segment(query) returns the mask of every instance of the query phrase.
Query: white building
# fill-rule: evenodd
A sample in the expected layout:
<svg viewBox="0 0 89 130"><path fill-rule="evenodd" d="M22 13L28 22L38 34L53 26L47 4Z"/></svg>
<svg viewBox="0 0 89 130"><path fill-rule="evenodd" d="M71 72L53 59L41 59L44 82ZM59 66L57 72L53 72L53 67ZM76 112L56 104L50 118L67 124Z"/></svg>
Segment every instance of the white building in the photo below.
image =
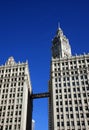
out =
<svg viewBox="0 0 89 130"><path fill-rule="evenodd" d="M17 63L15 62L13 57L10 57L4 66L0 66L0 130L29 130L31 129L32 111L32 104L30 99L31 91L31 85L29 73L28 65L27 61L26 63Z"/></svg>
<svg viewBox="0 0 89 130"><path fill-rule="evenodd" d="M49 91L51 95L51 96L49 99L49 130L89 130L89 54L86 55L86 54L78 56L72 56L71 53L71 47L70 47L68 39L64 36L63 31L59 28L55 37L52 43L52 53L51 68L50 72Z"/></svg>
<svg viewBox="0 0 89 130"><path fill-rule="evenodd" d="M32 130L35 130L35 122L36 121L32 120Z"/></svg>

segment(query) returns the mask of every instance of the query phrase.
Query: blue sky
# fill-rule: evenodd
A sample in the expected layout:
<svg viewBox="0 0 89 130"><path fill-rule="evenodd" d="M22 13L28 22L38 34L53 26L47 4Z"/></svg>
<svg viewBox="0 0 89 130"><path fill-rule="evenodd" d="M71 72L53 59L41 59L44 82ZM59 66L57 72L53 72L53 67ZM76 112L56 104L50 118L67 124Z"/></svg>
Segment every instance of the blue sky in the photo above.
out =
<svg viewBox="0 0 89 130"><path fill-rule="evenodd" d="M50 68L51 54L51 48L52 44L51 42L56 33L58 22L60 22L60 25L65 34L69 40L72 49L72 53L73 55L78 54L83 54L83 52L88 53L89 51L89 1L87 0L32 0L1 0L0 3L0 64L4 64L8 58L8 57L13 56L17 62L19 61L24 62L28 60L29 64L33 93L36 93L48 91L48 84ZM35 130L48 130L48 99L37 99L39 100L34 100L33 107L33 118L35 121Z"/></svg>

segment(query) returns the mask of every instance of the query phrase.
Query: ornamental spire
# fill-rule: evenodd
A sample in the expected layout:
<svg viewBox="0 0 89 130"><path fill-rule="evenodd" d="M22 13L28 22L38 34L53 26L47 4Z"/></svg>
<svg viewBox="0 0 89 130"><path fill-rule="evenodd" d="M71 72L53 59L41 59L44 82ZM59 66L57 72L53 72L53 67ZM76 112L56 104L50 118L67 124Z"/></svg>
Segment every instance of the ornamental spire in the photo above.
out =
<svg viewBox="0 0 89 130"><path fill-rule="evenodd" d="M56 31L57 36L62 36L63 34L63 32L60 26L60 22L58 22L58 26L57 33Z"/></svg>
<svg viewBox="0 0 89 130"><path fill-rule="evenodd" d="M60 22L58 22L58 29L60 29Z"/></svg>

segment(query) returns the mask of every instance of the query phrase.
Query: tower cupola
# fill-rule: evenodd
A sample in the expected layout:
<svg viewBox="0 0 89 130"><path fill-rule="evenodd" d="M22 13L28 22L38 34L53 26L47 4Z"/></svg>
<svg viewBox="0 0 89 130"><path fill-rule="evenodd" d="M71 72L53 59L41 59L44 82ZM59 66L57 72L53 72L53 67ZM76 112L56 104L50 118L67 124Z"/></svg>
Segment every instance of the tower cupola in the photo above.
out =
<svg viewBox="0 0 89 130"><path fill-rule="evenodd" d="M60 58L67 57L71 56L71 48L69 42L69 41L63 33L62 29L60 28L59 27L56 33L56 35L52 41L52 57L55 58Z"/></svg>

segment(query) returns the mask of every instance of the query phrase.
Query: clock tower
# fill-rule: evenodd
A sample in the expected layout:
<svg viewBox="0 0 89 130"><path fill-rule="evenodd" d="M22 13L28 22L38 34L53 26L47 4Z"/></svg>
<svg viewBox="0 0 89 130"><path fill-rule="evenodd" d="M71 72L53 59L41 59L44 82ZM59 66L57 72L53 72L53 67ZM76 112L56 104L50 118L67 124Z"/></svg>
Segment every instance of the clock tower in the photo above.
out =
<svg viewBox="0 0 89 130"><path fill-rule="evenodd" d="M52 57L55 58L62 58L71 56L71 48L69 42L69 41L63 33L63 32L61 28L57 28L59 29L57 30L56 35L52 41Z"/></svg>

